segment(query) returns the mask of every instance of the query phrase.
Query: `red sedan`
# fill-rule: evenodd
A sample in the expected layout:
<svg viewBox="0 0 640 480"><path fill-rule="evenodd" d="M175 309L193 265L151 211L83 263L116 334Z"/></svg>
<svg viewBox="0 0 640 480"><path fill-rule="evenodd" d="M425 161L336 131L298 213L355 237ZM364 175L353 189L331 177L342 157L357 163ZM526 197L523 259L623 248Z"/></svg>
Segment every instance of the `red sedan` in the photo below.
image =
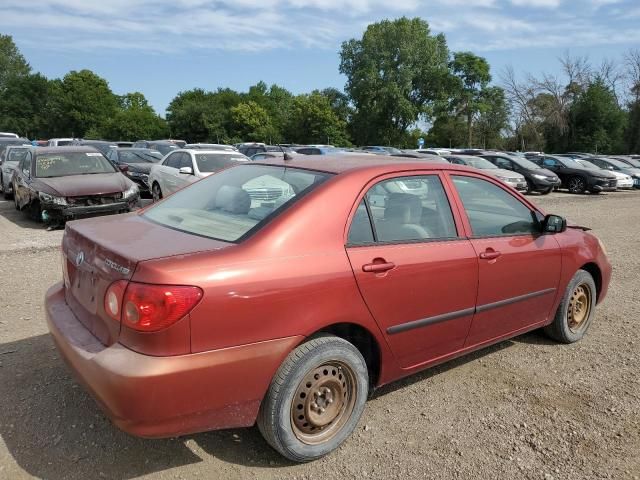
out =
<svg viewBox="0 0 640 480"><path fill-rule="evenodd" d="M292 461L311 461L337 448L354 430L372 389L442 362L540 327L559 342L570 343L582 339L607 291L612 269L599 240L579 227L568 226L562 216L546 215L514 190L482 172L447 164L365 157L308 157L234 166L197 183L137 213L67 223L63 244L63 281L49 289L46 298L47 319L52 336L66 362L117 426L132 434L147 437L165 437L215 429L257 425L269 444Z"/></svg>

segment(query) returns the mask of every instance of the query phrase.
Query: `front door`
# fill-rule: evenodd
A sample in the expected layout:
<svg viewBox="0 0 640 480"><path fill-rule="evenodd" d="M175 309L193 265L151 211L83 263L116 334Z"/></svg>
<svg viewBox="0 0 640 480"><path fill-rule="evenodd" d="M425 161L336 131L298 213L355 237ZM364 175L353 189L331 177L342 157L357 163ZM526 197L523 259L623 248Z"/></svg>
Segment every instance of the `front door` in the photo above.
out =
<svg viewBox="0 0 640 480"><path fill-rule="evenodd" d="M466 346L477 345L545 321L549 316L556 297L561 268L561 254L559 246L553 235L543 235L535 212L527 205L496 182L467 174L455 174L452 178L466 216L470 239L479 261L479 284L475 315Z"/></svg>
<svg viewBox="0 0 640 480"><path fill-rule="evenodd" d="M474 313L478 276L478 259L471 243L460 234L460 219L456 222L439 174L387 178L371 186L362 200L350 226L347 251L359 288L368 307L381 329L386 335L392 351L403 368L411 368L463 348Z"/></svg>

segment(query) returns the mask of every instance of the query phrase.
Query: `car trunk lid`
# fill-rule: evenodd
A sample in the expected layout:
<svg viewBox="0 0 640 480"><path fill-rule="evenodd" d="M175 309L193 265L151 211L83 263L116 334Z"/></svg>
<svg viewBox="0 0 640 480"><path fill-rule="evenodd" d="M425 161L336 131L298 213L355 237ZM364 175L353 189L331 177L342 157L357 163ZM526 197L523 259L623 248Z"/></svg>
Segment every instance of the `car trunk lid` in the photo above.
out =
<svg viewBox="0 0 640 480"><path fill-rule="evenodd" d="M78 319L90 332L104 344L108 346L116 342L120 332L120 322L114 320L105 312L104 297L109 285L118 280L131 280L138 262L147 260L210 250L217 250L234 244L199 237L174 230L151 222L135 214L118 215L67 223L62 245L65 294L67 303Z"/></svg>

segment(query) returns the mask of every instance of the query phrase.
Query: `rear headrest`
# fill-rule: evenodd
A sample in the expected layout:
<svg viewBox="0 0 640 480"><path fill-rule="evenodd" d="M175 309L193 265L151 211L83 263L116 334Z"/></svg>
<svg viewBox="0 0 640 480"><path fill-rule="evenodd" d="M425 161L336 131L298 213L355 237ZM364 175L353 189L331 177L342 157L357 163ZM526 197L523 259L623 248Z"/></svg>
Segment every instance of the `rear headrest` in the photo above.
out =
<svg viewBox="0 0 640 480"><path fill-rule="evenodd" d="M420 199L418 196L404 193L391 193L387 199L385 211L384 215L385 219L398 223L407 224L420 224L422 215L422 204Z"/></svg>
<svg viewBox="0 0 640 480"><path fill-rule="evenodd" d="M218 191L215 202L215 207L227 212L235 214L245 214L249 212L251 205L251 197L246 191L241 188L227 185L223 185Z"/></svg>

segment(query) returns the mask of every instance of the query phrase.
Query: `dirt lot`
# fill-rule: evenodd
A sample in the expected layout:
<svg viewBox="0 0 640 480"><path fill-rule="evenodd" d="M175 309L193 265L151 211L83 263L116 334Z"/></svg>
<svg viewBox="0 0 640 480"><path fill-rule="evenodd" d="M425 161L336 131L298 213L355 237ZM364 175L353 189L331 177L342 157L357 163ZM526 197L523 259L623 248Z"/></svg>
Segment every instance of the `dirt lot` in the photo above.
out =
<svg viewBox="0 0 640 480"><path fill-rule="evenodd" d="M614 265L614 275L608 299L598 310L597 319L583 343L561 347L534 332L383 388L368 403L356 434L336 453L309 465L293 465L283 460L266 445L256 429L214 432L175 439L152 441L133 438L113 428L83 389L74 383L48 337L41 304L46 288L61 278L58 247L62 232L47 232L18 215L11 202L0 202L0 479L39 478L53 479L110 478L316 479L339 478L483 478L571 479L594 478L636 479L640 477L640 340L637 335L640 298L640 193L630 192L596 196L572 196L560 193L533 198L549 212L561 214L580 224L591 226L604 242Z"/></svg>

